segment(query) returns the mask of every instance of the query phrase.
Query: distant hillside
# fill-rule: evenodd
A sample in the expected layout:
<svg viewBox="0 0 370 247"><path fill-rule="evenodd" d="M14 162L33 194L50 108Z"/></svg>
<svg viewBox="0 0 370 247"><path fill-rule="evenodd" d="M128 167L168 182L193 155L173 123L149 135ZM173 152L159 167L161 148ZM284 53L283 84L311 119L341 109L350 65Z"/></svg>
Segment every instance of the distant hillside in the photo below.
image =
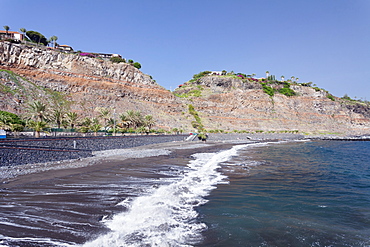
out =
<svg viewBox="0 0 370 247"><path fill-rule="evenodd" d="M109 61L81 56L5 42L0 42L0 109L19 114L24 113L28 103L38 99L48 102L54 92L59 92L72 102L71 110L76 112L82 117L96 117L95 107L115 109L118 114L128 110L138 110L146 114L152 114L156 121L156 127L169 130L173 128L194 131L194 122L200 121L206 130L211 132L220 131L263 131L281 132L292 131L312 133L348 133L353 134L370 133L370 108L364 103L336 98L324 90L297 83L270 81L261 81L235 76L204 75L189 81L172 93L159 85L132 65L124 63L113 63ZM196 115L189 112L189 104L195 108Z"/></svg>

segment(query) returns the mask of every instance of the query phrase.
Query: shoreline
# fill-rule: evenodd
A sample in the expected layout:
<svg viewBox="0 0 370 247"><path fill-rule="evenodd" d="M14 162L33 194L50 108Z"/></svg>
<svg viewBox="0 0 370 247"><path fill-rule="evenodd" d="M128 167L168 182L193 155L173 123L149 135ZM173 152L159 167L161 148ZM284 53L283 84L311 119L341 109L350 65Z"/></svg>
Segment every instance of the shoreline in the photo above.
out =
<svg viewBox="0 0 370 247"><path fill-rule="evenodd" d="M11 166L6 166L0 167L0 189L5 189L16 186L20 184L36 182L42 180L78 174L101 169L107 169L125 161L160 156L166 157L179 150L188 150L192 154L209 149L220 149L240 144L281 141L288 141L305 140L309 141L320 140L366 141L370 140L369 136L353 137L349 136L341 137L331 135L319 136L306 136L295 134L278 134L270 133L268 134L241 135L239 134L220 134L206 142L195 141L191 142L181 141L165 142L145 145L129 148L104 150L92 152L93 156L84 158L73 159Z"/></svg>
<svg viewBox="0 0 370 247"><path fill-rule="evenodd" d="M172 156L176 157L179 152L183 155L190 157L194 153L226 149L240 143L218 142L209 142L205 143L199 142L172 142L165 143L146 145L133 148L98 151L94 152L94 156L80 159L69 160L54 162L49 162L33 164L20 165L9 167L0 167L1 180L0 181L0 190L18 186L18 185L36 182L44 180L54 179L60 177L71 176L100 170L104 170L121 165L137 162L138 159L144 159L163 156L164 158ZM254 143L250 141L242 143Z"/></svg>

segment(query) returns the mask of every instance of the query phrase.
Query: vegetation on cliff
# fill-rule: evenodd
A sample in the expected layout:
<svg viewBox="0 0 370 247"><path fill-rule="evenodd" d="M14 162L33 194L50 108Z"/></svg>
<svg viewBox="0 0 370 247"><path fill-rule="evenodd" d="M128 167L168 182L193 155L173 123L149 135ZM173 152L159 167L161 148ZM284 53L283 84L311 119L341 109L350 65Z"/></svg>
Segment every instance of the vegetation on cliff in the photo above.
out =
<svg viewBox="0 0 370 247"><path fill-rule="evenodd" d="M135 111L129 110L125 113L121 111L117 113L121 117L116 119L116 116L112 109L107 108L95 107L93 112L85 111L92 117L83 117L72 109L79 108L76 102L72 101L67 93L60 92L43 87L37 85L9 70L0 70L0 93L5 101L12 102L9 107L19 108L21 114L19 115L5 111L0 111L0 128L12 132L18 132L28 128L35 131L35 136L39 137L41 132L64 131L77 131L85 133L91 132L96 133L100 131L111 132L129 132L146 133L153 132L152 128L156 121L152 115L142 115L140 111Z"/></svg>
<svg viewBox="0 0 370 247"><path fill-rule="evenodd" d="M144 120L151 121L156 118L157 128L192 131L195 127L199 133L208 131L221 132L241 131L245 132L260 131L306 131L313 128L316 130L341 128L345 130L351 129L354 125L362 127L367 120L365 116L370 112L356 102L346 98L342 99L336 97L310 83L299 83L298 78L292 77L286 81L284 76L279 80L266 72L266 78L257 78L253 75L223 71L204 71L193 76L192 80L182 85L174 92L176 97L154 84L150 77L129 66L112 64L125 62L126 60L117 58L110 62L97 58L82 58L74 55L64 54L56 56L54 52L37 48L28 48L24 45L16 45L0 41L0 51L10 51L1 55L2 68L7 70L0 71L0 90L4 100L0 104L2 110L19 114L27 123L28 128L50 127L49 130L70 129L76 131L96 133L100 131L117 132L134 132L147 133L153 131L151 124L143 123ZM36 101L40 101L47 106L47 120L32 119L28 106ZM124 120L127 116L119 118L123 113L133 110L140 112L139 121L132 119L131 123ZM119 109L116 116L113 111L114 108ZM331 102L325 98L332 98L336 102ZM31 121L40 123L37 127ZM144 115L153 114L151 118ZM187 110L190 103L193 107ZM130 59L128 63L135 64ZM22 78L13 72L21 74ZM25 55L17 56L20 52Z"/></svg>
<svg viewBox="0 0 370 247"><path fill-rule="evenodd" d="M266 78L255 78L255 74L247 75L243 73L228 72L224 70L220 72L204 71L194 75L192 79L185 83L180 85L175 91L174 94L175 96L183 98L194 97L201 97L203 92L200 92L205 88L199 85L203 78L209 77L218 78L226 78L235 79L239 80L244 83L256 83L260 85L263 92L267 94L272 97L277 93L283 94L288 97L298 96L298 93L294 91L291 87L291 85L296 85L300 86L311 87L317 91L322 91L326 93L327 98L335 101L335 97L327 91L312 85L312 82L306 83L298 83L298 78L293 76L289 79L287 81L283 75L280 81L276 79L275 75L270 75L268 71L266 73Z"/></svg>
<svg viewBox="0 0 370 247"><path fill-rule="evenodd" d="M195 121L192 121L192 127L198 130L198 136L200 139L205 141L207 138L206 131L203 124L202 123L201 118L200 118L198 113L195 109L193 105L189 104L191 105L188 105L188 109L190 114L194 117Z"/></svg>

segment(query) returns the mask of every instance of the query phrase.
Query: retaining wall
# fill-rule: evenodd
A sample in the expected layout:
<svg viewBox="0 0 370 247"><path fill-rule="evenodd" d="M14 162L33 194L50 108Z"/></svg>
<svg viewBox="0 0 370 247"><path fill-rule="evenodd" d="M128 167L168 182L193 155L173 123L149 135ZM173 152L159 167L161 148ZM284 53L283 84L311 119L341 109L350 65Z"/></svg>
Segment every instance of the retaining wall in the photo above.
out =
<svg viewBox="0 0 370 247"><path fill-rule="evenodd" d="M0 166L11 166L25 164L30 164L81 158L92 156L92 151L97 151L115 149L123 149L146 145L184 140L186 136L182 135L146 135L144 136L130 136L108 137L69 137L51 138L29 139L0 139Z"/></svg>

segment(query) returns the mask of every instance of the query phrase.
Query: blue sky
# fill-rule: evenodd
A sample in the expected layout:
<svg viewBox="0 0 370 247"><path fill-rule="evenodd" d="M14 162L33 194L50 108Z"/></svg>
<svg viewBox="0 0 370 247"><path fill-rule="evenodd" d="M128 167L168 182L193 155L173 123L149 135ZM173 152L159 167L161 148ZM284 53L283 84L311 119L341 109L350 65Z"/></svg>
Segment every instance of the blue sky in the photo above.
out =
<svg viewBox="0 0 370 247"><path fill-rule="evenodd" d="M293 76L298 77L300 82L311 82L339 97L347 93L351 98L355 97L370 100L370 0L185 0L116 0L66 0L62 1L24 0L0 0L0 28L5 25L9 26L11 31L17 31L21 28L38 31L48 38L54 35L58 37L58 43L71 45L74 49L89 52L119 53L125 58L140 62L144 73L149 74L161 85L168 89L173 89L192 78L193 75L205 70L225 70L250 74L254 73L262 78L267 70L278 78L283 75L287 78Z"/></svg>

